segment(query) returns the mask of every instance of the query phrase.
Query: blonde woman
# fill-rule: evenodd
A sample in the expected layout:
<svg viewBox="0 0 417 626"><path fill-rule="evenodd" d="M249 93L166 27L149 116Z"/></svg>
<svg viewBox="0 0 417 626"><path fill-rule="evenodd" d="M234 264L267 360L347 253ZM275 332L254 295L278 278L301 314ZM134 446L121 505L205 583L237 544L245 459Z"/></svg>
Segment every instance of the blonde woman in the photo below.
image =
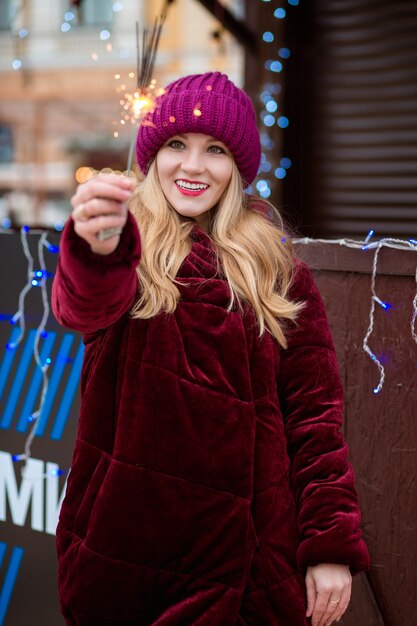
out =
<svg viewBox="0 0 417 626"><path fill-rule="evenodd" d="M53 290L54 312L61 324L83 332L85 344L81 412L71 472L57 530L60 601L68 626L329 626L341 617L349 604L352 575L369 567L369 556L361 535L360 517L353 475L342 434L342 392L335 355L323 304L307 266L295 258L279 222L263 202L243 193L258 173L260 146L253 105L247 95L219 72L184 77L169 85L138 131L137 160L144 177L136 188L127 178L101 175L79 186L72 199L73 211L62 237L60 259ZM97 236L102 229L116 233L104 241Z"/></svg>

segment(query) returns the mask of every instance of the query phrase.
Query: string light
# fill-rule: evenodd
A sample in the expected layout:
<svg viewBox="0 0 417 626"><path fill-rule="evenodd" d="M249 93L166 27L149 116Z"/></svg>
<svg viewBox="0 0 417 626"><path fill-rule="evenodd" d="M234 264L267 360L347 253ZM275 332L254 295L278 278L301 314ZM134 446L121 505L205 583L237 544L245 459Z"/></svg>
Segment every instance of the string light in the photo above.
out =
<svg viewBox="0 0 417 626"><path fill-rule="evenodd" d="M60 249L47 241L47 232L42 232L38 242L39 269L34 270L34 260L29 247L27 237L29 226L23 226L20 231L20 237L23 251L27 261L27 281L20 293L18 303L18 308L16 312L9 320L12 325L18 324L20 332L16 340L7 344L6 349L15 350L24 338L26 330L25 307L26 294L34 287L40 288L43 307L42 318L36 330L33 349L33 354L37 367L42 371L42 382L41 395L38 408L28 418L31 427L24 445L24 452L13 456L13 461L27 461L22 470L23 476L28 460L31 456L31 445L36 432L37 423L42 411L48 389L49 379L47 371L52 361L51 357L44 358L46 362L42 363L39 348L40 339L48 336L45 328L49 315L50 308L48 298L46 280L54 274L47 271L44 255L44 248L54 254Z"/></svg>
<svg viewBox="0 0 417 626"><path fill-rule="evenodd" d="M290 158L286 157L280 163L280 167L271 167L266 171L265 164L275 160L272 154L268 159L268 153L276 148L275 142L269 134L267 129L271 129L277 126L284 131L289 125L290 121L285 115L277 114L280 109L280 104L278 100L278 96L282 89L281 85L275 82L264 84L260 95L260 99L264 107L260 114L260 119L265 130L260 132L261 142L263 153L266 157L265 161L261 161L259 174L266 183L267 189L262 185L263 193L263 197L269 197L272 193L272 189L275 181L284 179L291 164ZM282 74L285 69L284 63L291 55L290 49L281 45L276 52L278 58L270 58L266 60L264 65L265 69L273 75ZM275 19L284 20L287 16L287 12L283 7L275 8L271 7L272 11L272 15ZM277 36L273 32L268 30L262 33L262 40L267 45L277 40ZM288 4L294 6L298 6L299 2L288 0ZM270 171L270 179L264 175Z"/></svg>
<svg viewBox="0 0 417 626"><path fill-rule="evenodd" d="M379 254L381 249L385 247L402 250L410 250L417 251L417 240L404 240L393 238L383 238L373 243L369 243L371 238L375 230L371 230L364 241L360 242L348 239L341 239L333 240L304 238L294 239L292 243L301 244L322 243L339 245L364 250L374 249L371 279L371 301L369 315L369 325L363 340L363 349L377 367L379 372L379 382L373 390L373 394L379 394L383 387L385 379L385 369L380 359L379 360L369 346L369 341L374 329L375 311L375 303L379 305L386 311L393 307L392 305L382 300L377 296L375 287ZM417 334L415 329L417 316L417 267L415 275L416 289L416 293L412 303L413 311L410 324L411 336L417 345Z"/></svg>

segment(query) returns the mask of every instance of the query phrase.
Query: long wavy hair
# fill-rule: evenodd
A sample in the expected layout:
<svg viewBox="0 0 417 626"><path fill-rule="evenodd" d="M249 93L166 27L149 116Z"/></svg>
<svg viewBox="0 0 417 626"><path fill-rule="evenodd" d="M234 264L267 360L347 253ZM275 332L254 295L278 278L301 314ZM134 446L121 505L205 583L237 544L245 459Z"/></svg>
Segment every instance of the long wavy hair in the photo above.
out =
<svg viewBox="0 0 417 626"><path fill-rule="evenodd" d="M218 205L211 210L208 234L214 245L221 273L228 283L230 291L229 311L237 304L240 308L245 303L251 306L257 318L260 337L267 330L274 336L281 346L286 347L284 325L287 320L294 320L303 304L288 300L294 265L291 243L286 237L280 215L272 205L244 193L240 175L234 163L230 182ZM130 204L131 209L139 225L142 243L142 256L138 267L139 285L139 296L130 313L133 318L150 318L161 312L173 313L181 296L176 277L182 262L191 249L190 233L196 222L179 215L167 202L160 185L156 164L154 159L147 175L138 185Z"/></svg>

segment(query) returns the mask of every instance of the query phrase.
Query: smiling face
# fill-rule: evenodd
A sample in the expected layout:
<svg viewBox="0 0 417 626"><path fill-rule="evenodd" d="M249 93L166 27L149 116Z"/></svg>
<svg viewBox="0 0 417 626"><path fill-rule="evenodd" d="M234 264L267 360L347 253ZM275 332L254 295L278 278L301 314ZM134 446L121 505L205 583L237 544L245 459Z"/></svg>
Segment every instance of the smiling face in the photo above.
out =
<svg viewBox="0 0 417 626"><path fill-rule="evenodd" d="M189 133L172 136L159 150L156 157L156 163L162 190L169 204L182 216L192 218L202 227L206 227L208 222L208 213L219 201L230 182L233 166L233 158L230 152L223 143L204 134Z"/></svg>

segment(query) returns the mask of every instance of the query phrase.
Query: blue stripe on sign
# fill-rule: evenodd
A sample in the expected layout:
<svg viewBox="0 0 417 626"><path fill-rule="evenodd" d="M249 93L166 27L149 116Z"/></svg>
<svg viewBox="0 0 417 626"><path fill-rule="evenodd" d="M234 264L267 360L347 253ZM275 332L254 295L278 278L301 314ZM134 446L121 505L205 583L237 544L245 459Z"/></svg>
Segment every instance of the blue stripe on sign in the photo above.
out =
<svg viewBox="0 0 417 626"><path fill-rule="evenodd" d="M16 349L5 349L2 362L0 369L0 399L2 395L5 387L7 382L9 373L16 353ZM9 343L14 343L18 338L20 334L20 328L14 327L12 330L9 340Z"/></svg>
<svg viewBox="0 0 417 626"><path fill-rule="evenodd" d="M26 432L30 422L29 423L28 419L35 409L34 404L43 380L43 375L40 368L36 367L33 374L31 383L28 391L26 397L16 429L19 432ZM42 364L44 363L46 358L50 355L56 337L56 333L49 331L40 351L40 360Z"/></svg>
<svg viewBox="0 0 417 626"><path fill-rule="evenodd" d="M12 549L12 554L3 585L0 594L0 626L2 626L9 604L13 589L21 563L24 551L21 547L16 547Z"/></svg>
<svg viewBox="0 0 417 626"><path fill-rule="evenodd" d="M63 374L64 369L67 363L67 359L75 336L71 334L65 334L62 340L56 359L45 400L36 430L36 436L43 436L51 409L57 390Z"/></svg>
<svg viewBox="0 0 417 626"><path fill-rule="evenodd" d="M6 550L7 547L5 543L1 542L0 543L0 570L1 568Z"/></svg>
<svg viewBox="0 0 417 626"><path fill-rule="evenodd" d="M78 386L81 372L84 352L84 346L81 341L71 370L71 371L61 403L59 408L51 434L51 439L56 440L61 439L67 421L70 408L72 404L75 392Z"/></svg>
<svg viewBox="0 0 417 626"><path fill-rule="evenodd" d="M23 351L20 363L11 389L6 407L0 423L0 427L6 429L10 427L18 400L19 398L24 381L33 353L34 342L36 333L36 330L31 330L28 334Z"/></svg>

